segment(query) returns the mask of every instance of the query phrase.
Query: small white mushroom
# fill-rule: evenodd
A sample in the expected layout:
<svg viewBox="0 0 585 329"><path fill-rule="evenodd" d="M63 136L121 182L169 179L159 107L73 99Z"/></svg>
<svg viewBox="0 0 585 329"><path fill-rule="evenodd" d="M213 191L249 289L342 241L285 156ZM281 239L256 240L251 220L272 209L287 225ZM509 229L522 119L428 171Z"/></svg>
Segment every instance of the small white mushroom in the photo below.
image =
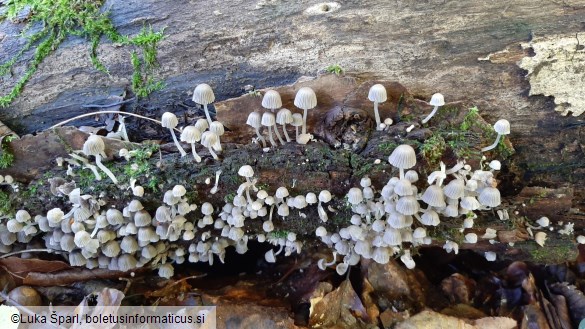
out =
<svg viewBox="0 0 585 329"><path fill-rule="evenodd" d="M286 124L292 124L293 122L293 115L290 110L286 109L287 108L282 108L277 112L276 119L276 123L280 125L282 125L282 129L285 136L287 142L290 142L291 140L286 129Z"/></svg>
<svg viewBox="0 0 585 329"><path fill-rule="evenodd" d="M378 104L387 101L387 93L385 87L381 84L376 84L371 87L369 91L368 98L370 101L374 102L374 108L376 124L376 130L382 130L380 126L381 122L379 113L378 108Z"/></svg>
<svg viewBox="0 0 585 329"><path fill-rule="evenodd" d="M213 188L210 191L211 194L215 194L218 190L218 184L220 176L222 172L221 170L217 170L215 174L215 184Z"/></svg>
<svg viewBox="0 0 585 329"><path fill-rule="evenodd" d="M118 184L118 181L112 172L108 168L103 165L101 161L101 157L104 156L105 158L105 145L101 137L97 135L90 135L86 141L83 146L83 151L87 156L91 155L95 156L97 166L111 179L114 184Z"/></svg>
<svg viewBox="0 0 585 329"><path fill-rule="evenodd" d="M503 119L500 119L495 123L493 127L497 134L497 137L495 141L492 145L485 147L481 149L481 152L485 152L494 149L498 144L502 136L505 135L510 134L510 124L507 120Z"/></svg>
<svg viewBox="0 0 585 329"><path fill-rule="evenodd" d="M201 142L202 145L207 148L210 153L215 160L219 159L217 155L213 150L220 151L221 149L219 140L219 136L213 132L209 131L205 131L202 135Z"/></svg>
<svg viewBox="0 0 585 329"><path fill-rule="evenodd" d="M317 98L315 92L311 88L307 87L301 87L295 96L294 105L299 108L303 110L303 120L302 133L303 135L307 134L307 111L317 106Z"/></svg>
<svg viewBox="0 0 585 329"><path fill-rule="evenodd" d="M261 134L259 129L262 127L261 121L261 117L260 113L256 112L251 112L248 116L246 124L250 126L255 129L256 134L259 140L261 141L264 148L266 147L266 142L264 138Z"/></svg>
<svg viewBox="0 0 585 329"><path fill-rule="evenodd" d="M444 97L443 95L439 93L434 93L436 94L433 94L429 103L430 105L434 107L433 111L426 117L422 120L423 124L429 121L436 113L439 107L445 105Z"/></svg>
<svg viewBox="0 0 585 329"><path fill-rule="evenodd" d="M211 125L212 121L208 110L207 105L214 102L215 98L212 88L207 84L202 84L196 85L193 95L192 100L196 103L204 105L204 111L209 125Z"/></svg>
<svg viewBox="0 0 585 329"><path fill-rule="evenodd" d="M547 238L547 234L544 232L537 232L534 237L536 243L542 247L544 247L545 241Z"/></svg>
<svg viewBox="0 0 585 329"><path fill-rule="evenodd" d="M180 137L181 141L191 144L191 145L193 156L196 162L201 162L201 158L197 153L195 147L195 143L201 140L201 132L194 126L186 126L182 131L181 135Z"/></svg>
<svg viewBox="0 0 585 329"><path fill-rule="evenodd" d="M272 135L272 130L273 128L276 132L276 120L274 114L270 112L264 112L262 116L261 124L266 127L268 128L269 135L269 139L271 143L273 147L279 146L278 145L275 141Z"/></svg>
<svg viewBox="0 0 585 329"><path fill-rule="evenodd" d="M183 158L186 154L186 153L182 147L180 145L177 139L173 129L178 125L178 119L175 114L174 114L170 112L166 112L162 114L161 122L163 127L169 129L171 133L173 140L181 155Z"/></svg>

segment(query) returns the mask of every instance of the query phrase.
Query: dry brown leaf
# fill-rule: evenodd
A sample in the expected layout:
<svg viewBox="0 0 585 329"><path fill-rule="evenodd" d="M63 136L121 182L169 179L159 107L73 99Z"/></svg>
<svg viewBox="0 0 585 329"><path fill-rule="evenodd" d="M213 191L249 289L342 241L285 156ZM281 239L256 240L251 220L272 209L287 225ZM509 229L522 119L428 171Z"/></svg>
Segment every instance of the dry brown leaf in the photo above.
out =
<svg viewBox="0 0 585 329"><path fill-rule="evenodd" d="M22 277L26 276L29 272L49 273L56 272L62 270L71 268L69 264L61 261L52 261L36 259L25 259L17 257L8 257L0 259L0 266L4 267L10 274Z"/></svg>
<svg viewBox="0 0 585 329"><path fill-rule="evenodd" d="M326 328L335 326L335 328L359 328L366 327L366 323L372 322L371 321L358 295L354 290L349 280L345 280L337 289L326 295L322 299L318 299L315 303L311 302L311 306L309 323L310 327L317 327Z"/></svg>
<svg viewBox="0 0 585 329"><path fill-rule="evenodd" d="M23 283L28 285L41 286L48 286L65 285L77 282L98 279L116 279L123 277L130 276L132 272L125 272L113 271L105 269L91 269L93 270L82 268L70 268L70 269L53 273L47 273L31 272L24 278ZM140 268L133 271L135 274L144 272L150 270L146 268Z"/></svg>

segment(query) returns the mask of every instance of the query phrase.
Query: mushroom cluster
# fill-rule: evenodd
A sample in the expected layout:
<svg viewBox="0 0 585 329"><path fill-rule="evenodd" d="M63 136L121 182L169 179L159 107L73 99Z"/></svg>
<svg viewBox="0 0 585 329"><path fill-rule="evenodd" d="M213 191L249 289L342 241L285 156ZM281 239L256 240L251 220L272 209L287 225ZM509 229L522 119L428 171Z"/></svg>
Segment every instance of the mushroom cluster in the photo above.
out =
<svg viewBox="0 0 585 329"><path fill-rule="evenodd" d="M387 263L395 255L399 255L403 263L409 268L416 267L409 248L432 243L432 239L427 234L426 227L440 225L441 217L465 218L462 231L473 227L474 210L489 209L500 205L500 195L492 171L472 170L470 166L462 162L449 169L441 163L441 169L430 174L428 178L428 187L420 193L415 185L419 179L418 173L413 170L404 171L415 166L417 160L413 148L407 145L399 145L389 157L389 163L400 171L399 176L390 178L386 185L378 192L374 188L369 177L363 177L360 182L360 187L352 187L346 195L347 201L352 210L351 225L342 228L337 232L328 233L324 226L317 229L316 234L323 242L333 249L333 262L328 262L324 259L318 263L321 268L336 264L336 272L341 275L345 273L349 267L358 263L361 258L370 259L382 264ZM457 253L459 246L454 241L446 241L443 249ZM467 233L465 243L475 243L478 237L473 233ZM339 263L334 260L338 256L343 256Z"/></svg>

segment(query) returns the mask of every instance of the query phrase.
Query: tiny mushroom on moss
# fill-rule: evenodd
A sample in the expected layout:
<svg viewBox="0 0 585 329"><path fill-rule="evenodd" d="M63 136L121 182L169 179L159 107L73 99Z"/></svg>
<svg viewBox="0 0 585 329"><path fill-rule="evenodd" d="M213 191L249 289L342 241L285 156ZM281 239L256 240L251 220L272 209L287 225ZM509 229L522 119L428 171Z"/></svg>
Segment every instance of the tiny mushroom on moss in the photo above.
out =
<svg viewBox="0 0 585 329"><path fill-rule="evenodd" d="M395 148L391 154L388 159L389 163L395 167L399 168L400 175L400 179L404 179L404 169L408 169L414 167L416 163L416 155L414 150L411 145L403 144Z"/></svg>
<svg viewBox="0 0 585 329"><path fill-rule="evenodd" d="M209 125L211 125L212 121L208 110L207 105L214 102L215 98L212 88L207 84L202 84L196 85L193 95L192 100L196 103L204 105L204 111Z"/></svg>
<svg viewBox="0 0 585 329"><path fill-rule="evenodd" d="M294 101L294 105L299 108L303 110L303 120L302 133L303 135L307 134L307 111L316 107L317 105L317 98L315 93L312 88L306 87L302 87L296 94ZM305 142L300 144L306 144Z"/></svg>
<svg viewBox="0 0 585 329"><path fill-rule="evenodd" d="M201 140L201 132L194 126L186 126L182 131L181 135L180 137L181 141L191 144L193 156L196 162L201 162L201 158L197 153L195 147L195 143Z"/></svg>
<svg viewBox="0 0 585 329"><path fill-rule="evenodd" d="M370 101L374 102L374 109L376 124L376 130L382 130L380 117L378 109L378 104L387 101L387 92L385 88L382 84L376 84L371 87L369 91L368 98Z"/></svg>
<svg viewBox="0 0 585 329"><path fill-rule="evenodd" d="M97 135L90 135L86 141L83 146L83 151L87 156L91 155L95 156L97 165L103 172L107 174L114 184L118 184L118 181L112 172L106 167L101 163L101 157L104 156L105 158L105 145L101 137Z"/></svg>
<svg viewBox="0 0 585 329"><path fill-rule="evenodd" d="M255 129L256 134L259 140L262 142L262 146L266 148L266 142L264 138L261 134L260 131L261 126L262 128L261 119L261 114L258 112L251 112L248 116L246 124L250 126Z"/></svg>
<svg viewBox="0 0 585 329"><path fill-rule="evenodd" d="M220 151L221 149L220 143L219 140L219 136L215 133L211 131L204 131L201 137L201 143L204 147L208 148L208 150L214 159L217 160L219 159L217 155L214 151Z"/></svg>
<svg viewBox="0 0 585 329"><path fill-rule="evenodd" d="M443 95L439 93L434 93L436 94L433 94L429 103L430 105L434 106L434 108L432 112L426 117L422 120L423 124L429 121L436 113L439 107L445 105L444 97Z"/></svg>
<svg viewBox="0 0 585 329"><path fill-rule="evenodd" d="M269 135L269 139L271 143L273 147L279 146L278 145L275 141L272 135L272 130L273 128L276 132L276 121L275 116L273 113L269 112L265 112L262 116L261 122L262 126L264 126L268 128Z"/></svg>
<svg viewBox="0 0 585 329"><path fill-rule="evenodd" d="M186 155L186 153L182 147L180 145L177 139L173 129L178 125L178 120L175 114L174 114L170 112L166 112L162 114L161 122L163 127L169 129L171 133L174 142L176 146L181 154L182 157Z"/></svg>
<svg viewBox="0 0 585 329"><path fill-rule="evenodd" d="M293 115L291 111L285 108L281 108L277 113L276 118L276 123L280 125L282 125L282 129L285 136L287 142L290 142L291 140L286 129L286 124L292 124L293 122Z"/></svg>
<svg viewBox="0 0 585 329"><path fill-rule="evenodd" d="M481 149L481 152L485 152L494 149L498 144L502 136L510 134L510 124L507 120L503 119L500 119L495 123L493 127L497 134L496 140L495 141L492 145L485 147Z"/></svg>
<svg viewBox="0 0 585 329"><path fill-rule="evenodd" d="M295 127L295 139L298 140L299 138L299 127L302 127L303 125L303 118L301 114L299 113L294 113L292 117L293 117L293 122L290 124Z"/></svg>

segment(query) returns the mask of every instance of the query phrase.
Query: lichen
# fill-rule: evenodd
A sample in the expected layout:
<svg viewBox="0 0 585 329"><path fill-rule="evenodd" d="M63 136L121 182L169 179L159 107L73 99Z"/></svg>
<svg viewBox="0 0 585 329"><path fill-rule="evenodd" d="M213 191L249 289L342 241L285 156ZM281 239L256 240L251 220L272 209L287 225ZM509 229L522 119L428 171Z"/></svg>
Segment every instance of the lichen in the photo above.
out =
<svg viewBox="0 0 585 329"><path fill-rule="evenodd" d="M565 116L570 113L574 116L578 116L585 111L585 77L583 73L585 69L585 33L577 33L573 35L557 35L533 38L530 42L521 44L524 49L531 48L535 55L530 57L523 57L518 66L528 71L527 76L531 86L530 95L536 95L553 96L556 105L555 110Z"/></svg>

